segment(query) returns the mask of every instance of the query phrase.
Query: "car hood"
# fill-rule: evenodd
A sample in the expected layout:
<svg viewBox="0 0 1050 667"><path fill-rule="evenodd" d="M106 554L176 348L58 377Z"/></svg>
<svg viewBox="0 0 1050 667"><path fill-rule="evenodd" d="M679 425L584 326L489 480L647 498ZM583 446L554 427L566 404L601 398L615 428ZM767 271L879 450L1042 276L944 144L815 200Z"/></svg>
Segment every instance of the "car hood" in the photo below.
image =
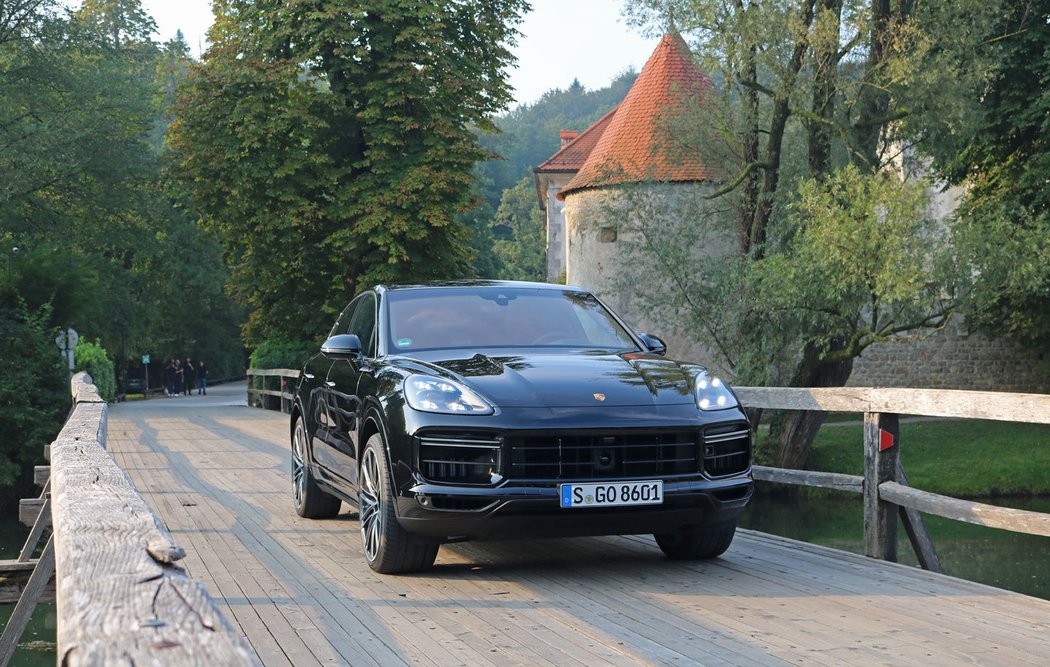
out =
<svg viewBox="0 0 1050 667"><path fill-rule="evenodd" d="M561 351L546 353L515 354L510 351L470 355L462 351L446 351L414 354L411 359L403 358L408 371L417 363L440 375L445 375L464 383L499 407L576 407L667 405L693 403L692 387L695 377L703 368L695 364L679 362L651 354L596 351Z"/></svg>

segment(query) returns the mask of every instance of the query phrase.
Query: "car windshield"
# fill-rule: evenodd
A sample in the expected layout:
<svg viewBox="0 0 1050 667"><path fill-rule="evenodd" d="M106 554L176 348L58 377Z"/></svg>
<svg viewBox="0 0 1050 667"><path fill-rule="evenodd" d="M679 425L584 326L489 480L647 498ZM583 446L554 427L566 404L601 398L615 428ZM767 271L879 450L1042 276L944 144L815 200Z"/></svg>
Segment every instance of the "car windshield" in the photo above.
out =
<svg viewBox="0 0 1050 667"><path fill-rule="evenodd" d="M494 286L393 290L386 295L389 315L390 350L394 353L428 349L499 347L573 347L638 350L637 345L627 332L593 295L571 290Z"/></svg>

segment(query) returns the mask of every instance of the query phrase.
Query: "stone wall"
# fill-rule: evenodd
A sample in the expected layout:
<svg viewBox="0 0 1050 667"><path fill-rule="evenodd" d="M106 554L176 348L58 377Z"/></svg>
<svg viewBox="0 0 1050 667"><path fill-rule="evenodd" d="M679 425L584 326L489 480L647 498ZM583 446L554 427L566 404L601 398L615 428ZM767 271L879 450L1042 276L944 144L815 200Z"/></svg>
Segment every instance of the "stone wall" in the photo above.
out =
<svg viewBox="0 0 1050 667"><path fill-rule="evenodd" d="M943 330L923 339L894 341L872 346L857 360L849 382L849 386L903 387L1050 393L1050 360L1044 352L1024 347L1009 339L993 339L967 332L963 318L956 318Z"/></svg>
<svg viewBox="0 0 1050 667"><path fill-rule="evenodd" d="M651 275L631 275L632 271L626 270L625 253L634 252L652 242L642 238L644 233L669 238L683 238L672 229L677 225L693 225L686 236L693 255L699 257L725 255L736 251L732 230L723 223L716 229L702 229L698 211L709 204L702 196L710 191L711 186L697 183L651 185L645 192L612 188L595 189L573 192L566 197L564 209L568 247L566 266L566 283L589 289L625 319L636 331L659 336L667 343L669 357L698 362L724 373L715 361L717 357L710 348L681 333L684 325L657 317L647 305L644 295L670 288Z"/></svg>

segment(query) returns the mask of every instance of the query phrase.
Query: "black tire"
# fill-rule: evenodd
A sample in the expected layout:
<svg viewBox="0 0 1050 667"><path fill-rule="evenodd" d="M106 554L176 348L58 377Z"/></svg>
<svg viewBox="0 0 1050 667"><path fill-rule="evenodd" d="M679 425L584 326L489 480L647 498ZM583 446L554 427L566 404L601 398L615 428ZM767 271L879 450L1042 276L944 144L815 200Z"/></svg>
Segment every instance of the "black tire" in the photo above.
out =
<svg viewBox="0 0 1050 667"><path fill-rule="evenodd" d="M439 547L438 543L422 539L405 531L398 522L395 513L391 479L384 445L380 434L374 434L368 440L361 457L358 481L362 548L366 561L372 570L384 574L394 574L423 571L433 567Z"/></svg>
<svg viewBox="0 0 1050 667"><path fill-rule="evenodd" d="M667 557L676 560L690 560L714 558L724 553L729 547L735 535L736 522L711 529L684 531L678 533L660 534L654 535L657 544Z"/></svg>
<svg viewBox="0 0 1050 667"><path fill-rule="evenodd" d="M341 504L341 500L320 489L310 472L308 438L303 419L297 418L293 428L291 469L293 485L293 498L297 514L305 518L318 519L331 518L338 514Z"/></svg>

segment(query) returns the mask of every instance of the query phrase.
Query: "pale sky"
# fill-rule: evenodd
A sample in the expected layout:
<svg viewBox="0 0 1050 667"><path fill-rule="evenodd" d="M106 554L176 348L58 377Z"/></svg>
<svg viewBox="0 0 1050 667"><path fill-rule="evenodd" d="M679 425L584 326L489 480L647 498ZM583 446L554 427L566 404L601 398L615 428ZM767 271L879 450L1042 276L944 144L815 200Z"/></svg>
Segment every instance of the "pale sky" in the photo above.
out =
<svg viewBox="0 0 1050 667"><path fill-rule="evenodd" d="M533 10L518 28L522 32L516 52L519 67L510 73L510 81L516 92L517 103L535 102L545 91L555 87L566 88L576 77L588 90L604 87L621 72L629 68L639 72L657 44L657 39L643 39L638 32L627 27L620 16L623 0L531 0ZM157 22L160 42L172 38L180 28L196 57L206 45L206 32L212 21L210 0L142 0L142 4Z"/></svg>

